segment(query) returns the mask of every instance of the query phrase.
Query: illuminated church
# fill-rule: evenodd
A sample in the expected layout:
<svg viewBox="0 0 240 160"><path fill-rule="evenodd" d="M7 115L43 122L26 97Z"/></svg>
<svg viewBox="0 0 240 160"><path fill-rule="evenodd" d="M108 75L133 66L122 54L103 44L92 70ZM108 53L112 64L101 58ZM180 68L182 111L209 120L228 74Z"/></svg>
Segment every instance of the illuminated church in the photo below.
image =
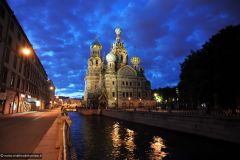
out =
<svg viewBox="0 0 240 160"><path fill-rule="evenodd" d="M101 55L102 46L97 39L93 42L90 48L91 52L88 61L88 67L87 72L85 78L85 89L84 100L86 103L87 107L91 107L95 108L99 107L120 108L134 108L147 107L154 106L154 100L152 100L151 89L150 83L144 75L144 70L139 66L140 62L139 57L135 56L131 58L131 65L128 64L128 55L125 47L121 39L121 31L120 27L115 29L116 36L116 40L113 45L106 57L106 62L105 64L104 59Z"/></svg>

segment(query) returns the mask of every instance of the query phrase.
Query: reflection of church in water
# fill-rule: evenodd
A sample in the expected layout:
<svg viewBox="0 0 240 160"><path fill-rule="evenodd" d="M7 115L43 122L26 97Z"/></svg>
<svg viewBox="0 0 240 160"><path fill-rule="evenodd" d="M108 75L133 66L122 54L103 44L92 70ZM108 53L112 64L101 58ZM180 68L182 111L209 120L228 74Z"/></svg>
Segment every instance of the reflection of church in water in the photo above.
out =
<svg viewBox="0 0 240 160"><path fill-rule="evenodd" d="M104 64L104 60L101 54L102 47L100 43L96 40L92 43L91 48L91 54L88 60L88 66L87 73L85 79L85 92L84 99L89 107L113 107L122 108L145 107L149 107L154 105L154 101L152 99L150 82L145 78L143 68L139 68L140 59L136 56L131 59L132 66L128 65L128 56L120 35L121 31L119 27L115 29L116 35L116 40L106 57L107 64Z"/></svg>

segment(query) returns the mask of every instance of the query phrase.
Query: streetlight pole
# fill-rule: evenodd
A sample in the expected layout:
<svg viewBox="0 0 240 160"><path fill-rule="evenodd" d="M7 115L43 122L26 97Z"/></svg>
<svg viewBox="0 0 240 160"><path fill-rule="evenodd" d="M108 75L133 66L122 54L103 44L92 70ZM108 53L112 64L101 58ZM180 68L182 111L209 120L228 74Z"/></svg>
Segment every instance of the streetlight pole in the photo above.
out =
<svg viewBox="0 0 240 160"><path fill-rule="evenodd" d="M26 57L30 56L31 52L31 50L29 48L25 47L20 50L20 54L21 54ZM17 112L19 111L19 107L20 103L19 100L20 102L20 98L18 99ZM26 71L23 71L26 73L27 70L27 72L30 70L28 68L29 64L23 64L27 66L26 68ZM25 92L24 95L25 94L24 96L21 96L22 101L24 97L25 99L25 96L27 96ZM27 75L25 76L25 80L27 80L27 77L29 74L29 72L28 75L24 74ZM25 89L23 90L25 91ZM26 84L26 81L25 82Z"/></svg>
<svg viewBox="0 0 240 160"><path fill-rule="evenodd" d="M129 110L130 108L130 102L131 98L130 97L128 98L129 102Z"/></svg>

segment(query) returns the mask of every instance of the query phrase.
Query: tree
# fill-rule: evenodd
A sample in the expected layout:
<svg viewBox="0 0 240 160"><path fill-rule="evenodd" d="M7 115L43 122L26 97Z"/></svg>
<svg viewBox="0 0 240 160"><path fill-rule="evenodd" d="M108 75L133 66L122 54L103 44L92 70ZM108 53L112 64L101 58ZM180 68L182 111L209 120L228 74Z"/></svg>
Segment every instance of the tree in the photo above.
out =
<svg viewBox="0 0 240 160"><path fill-rule="evenodd" d="M240 66L240 60L239 56L240 52L240 25L235 26L229 26L224 29L219 31L216 35L212 36L209 41L202 46L202 48L196 51L192 51L191 53L185 60L181 65L180 81L178 85L181 100L187 103L191 103L193 106L197 106L203 103L208 103L210 107L216 106L220 108L231 108L233 109L237 107L237 99L239 98L240 84L239 72Z"/></svg>

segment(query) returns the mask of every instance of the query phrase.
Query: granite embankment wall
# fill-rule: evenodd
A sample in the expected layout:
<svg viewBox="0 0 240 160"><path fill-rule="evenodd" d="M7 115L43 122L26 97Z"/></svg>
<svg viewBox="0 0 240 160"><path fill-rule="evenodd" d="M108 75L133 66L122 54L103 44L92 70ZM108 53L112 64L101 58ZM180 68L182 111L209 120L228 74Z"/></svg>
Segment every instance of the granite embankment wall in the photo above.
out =
<svg viewBox="0 0 240 160"><path fill-rule="evenodd" d="M112 110L102 110L102 115L123 120L148 125L177 131L194 134L203 136L211 138L223 140L236 143L240 143L240 117L219 117L215 116L193 115L184 115L176 113L172 113L150 112L144 112L136 111L128 112L130 111Z"/></svg>

